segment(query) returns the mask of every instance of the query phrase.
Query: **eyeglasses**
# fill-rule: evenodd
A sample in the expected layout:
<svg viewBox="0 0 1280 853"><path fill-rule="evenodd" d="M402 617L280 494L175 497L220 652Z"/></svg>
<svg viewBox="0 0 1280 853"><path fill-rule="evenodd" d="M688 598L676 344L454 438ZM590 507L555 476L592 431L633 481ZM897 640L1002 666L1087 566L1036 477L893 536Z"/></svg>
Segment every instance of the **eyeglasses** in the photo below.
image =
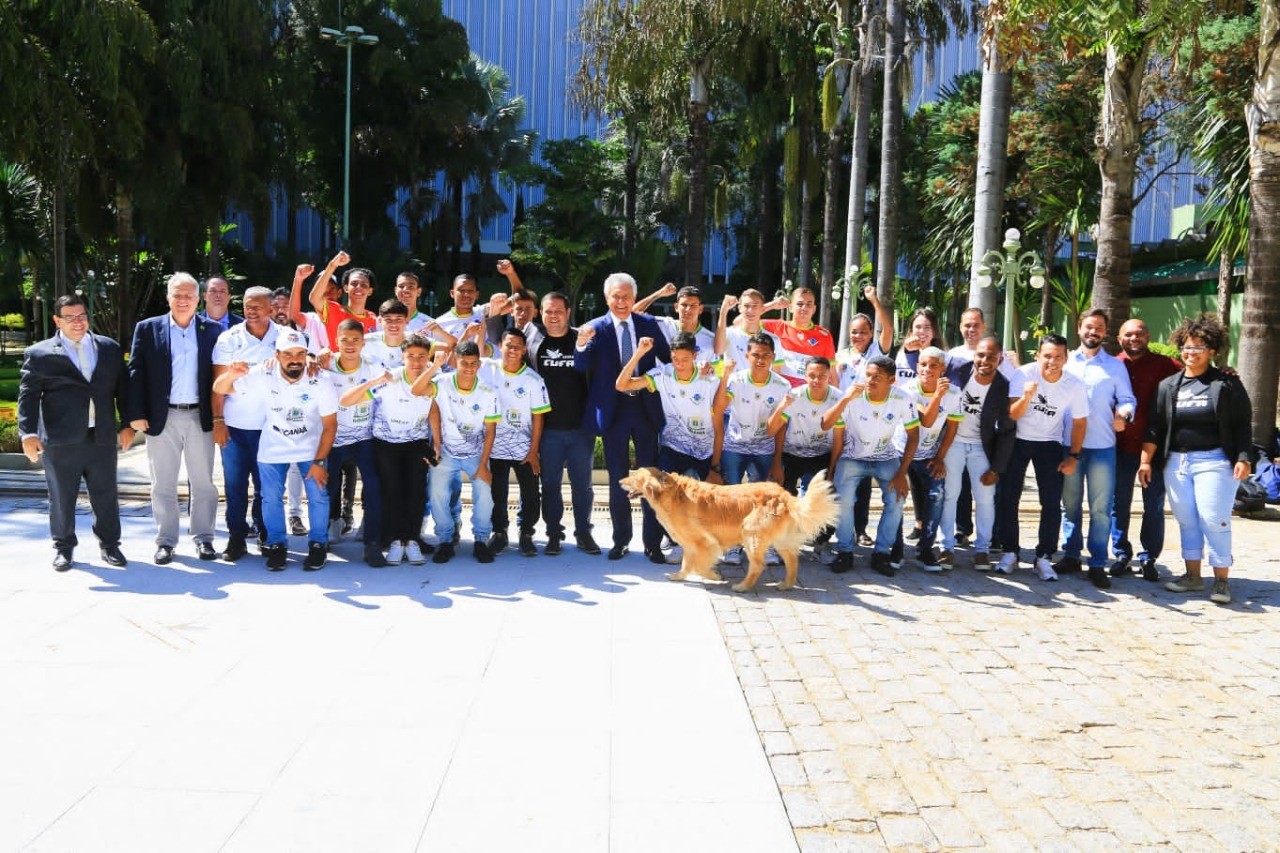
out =
<svg viewBox="0 0 1280 853"><path fill-rule="evenodd" d="M70 323L87 323L89 319L87 313L82 313L74 315L61 315L60 318L63 322Z"/></svg>
<svg viewBox="0 0 1280 853"><path fill-rule="evenodd" d="M1180 346L1180 352L1190 354L1197 354L1204 353L1208 348L1204 346Z"/></svg>

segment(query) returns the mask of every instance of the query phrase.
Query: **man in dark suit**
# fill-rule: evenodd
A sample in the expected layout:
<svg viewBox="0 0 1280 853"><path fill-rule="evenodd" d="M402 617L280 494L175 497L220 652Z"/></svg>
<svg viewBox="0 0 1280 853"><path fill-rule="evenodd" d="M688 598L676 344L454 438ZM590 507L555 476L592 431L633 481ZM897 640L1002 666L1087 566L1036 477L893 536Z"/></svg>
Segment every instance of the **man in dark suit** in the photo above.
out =
<svg viewBox="0 0 1280 853"><path fill-rule="evenodd" d="M178 272L169 277L166 287L170 313L144 320L135 327L128 372L128 390L124 414L131 427L147 434L147 452L152 484L152 508L157 527L155 564L170 564L178 539L180 514L177 489L180 470L184 461L190 490L190 529L199 559L214 560L217 555L212 545L218 498L213 476L212 352L221 330L217 323L197 316L198 284L190 274Z"/></svg>
<svg viewBox="0 0 1280 853"><path fill-rule="evenodd" d="M226 279L218 276L212 276L204 282L203 296L206 309L198 315L200 319L218 326L219 332L224 331L233 326L244 322L244 318L229 310L231 296L229 284Z"/></svg>
<svg viewBox="0 0 1280 853"><path fill-rule="evenodd" d="M601 435L609 481L610 511L614 544L607 557L615 561L625 556L633 533L629 498L618 482L630 470L628 442L634 443L637 468L656 464L659 433L665 421L658 395L618 392L614 385L623 366L629 361L641 337L653 338L654 347L640 359L636 375L643 375L659 362L670 362L670 349L658 324L651 316L632 312L637 292L635 279L625 273L613 273L605 280L604 293L609 313L580 327L575 350L575 368L588 374L589 387L582 428L590 435ZM666 561L660 548L662 530L647 502L642 502L643 519L642 538L646 556L655 564Z"/></svg>
<svg viewBox="0 0 1280 853"><path fill-rule="evenodd" d="M59 571L70 569L77 540L75 529L75 506L82 478L86 485L94 519L93 530L100 542L102 558L111 566L124 567L127 562L119 547L121 530L117 485L117 440L122 448L130 445L135 433L129 426L117 431L116 413L125 392L125 368L120 346L112 339L90 333L87 306L78 295L59 296L54 306L55 336L27 348L21 372L18 401L19 429L24 453L33 463L42 456L49 496L50 529L56 553L52 566Z"/></svg>

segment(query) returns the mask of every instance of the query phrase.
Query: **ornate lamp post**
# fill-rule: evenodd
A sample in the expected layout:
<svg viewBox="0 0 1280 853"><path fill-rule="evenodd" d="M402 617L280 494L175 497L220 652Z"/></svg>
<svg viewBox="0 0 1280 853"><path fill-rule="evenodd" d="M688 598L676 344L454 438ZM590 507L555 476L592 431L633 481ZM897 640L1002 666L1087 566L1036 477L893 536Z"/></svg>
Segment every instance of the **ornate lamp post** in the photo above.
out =
<svg viewBox="0 0 1280 853"><path fill-rule="evenodd" d="M1029 275L1028 283L1037 290L1045 286L1045 268L1037 253L1031 250L1021 251L1021 233L1016 229L1012 228L1006 231L1002 250L991 250L983 257L979 270L978 283L984 287L1003 287L1005 292L1004 324L1003 329L1003 348L1007 351L1017 347L1015 292L1024 275Z"/></svg>
<svg viewBox="0 0 1280 853"><path fill-rule="evenodd" d="M361 27L350 25L341 30L327 27L319 29L321 38L334 41L337 46L347 51L345 116L343 199L343 211L341 237L343 248L349 247L349 230L351 115L352 57L353 49L357 44L371 46L378 44L378 36L366 35Z"/></svg>

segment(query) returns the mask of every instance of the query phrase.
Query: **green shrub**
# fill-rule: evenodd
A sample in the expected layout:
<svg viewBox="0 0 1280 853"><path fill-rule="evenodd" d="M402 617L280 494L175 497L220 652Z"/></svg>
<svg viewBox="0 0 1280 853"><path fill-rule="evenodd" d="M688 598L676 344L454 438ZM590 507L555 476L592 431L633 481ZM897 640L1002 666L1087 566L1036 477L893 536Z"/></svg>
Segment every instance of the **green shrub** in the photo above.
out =
<svg viewBox="0 0 1280 853"><path fill-rule="evenodd" d="M6 329L14 331L20 331L26 328L25 319L21 313L12 313L0 315L0 329Z"/></svg>
<svg viewBox="0 0 1280 853"><path fill-rule="evenodd" d="M16 420L6 417L0 419L0 452L21 452L21 443L19 435L18 426Z"/></svg>
<svg viewBox="0 0 1280 853"><path fill-rule="evenodd" d="M1152 341L1148 345L1150 351L1159 354L1175 358L1180 358L1180 352L1178 348L1170 344Z"/></svg>

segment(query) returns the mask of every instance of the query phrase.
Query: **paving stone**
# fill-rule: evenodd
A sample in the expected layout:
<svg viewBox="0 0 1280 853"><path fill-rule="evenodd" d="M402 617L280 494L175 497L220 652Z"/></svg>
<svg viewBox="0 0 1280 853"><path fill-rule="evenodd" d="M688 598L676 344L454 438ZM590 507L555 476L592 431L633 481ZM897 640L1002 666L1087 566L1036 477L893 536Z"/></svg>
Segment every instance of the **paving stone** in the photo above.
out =
<svg viewBox="0 0 1280 853"><path fill-rule="evenodd" d="M926 821L917 816L886 816L876 819L880 831L890 849L903 850L934 851L942 848Z"/></svg>

